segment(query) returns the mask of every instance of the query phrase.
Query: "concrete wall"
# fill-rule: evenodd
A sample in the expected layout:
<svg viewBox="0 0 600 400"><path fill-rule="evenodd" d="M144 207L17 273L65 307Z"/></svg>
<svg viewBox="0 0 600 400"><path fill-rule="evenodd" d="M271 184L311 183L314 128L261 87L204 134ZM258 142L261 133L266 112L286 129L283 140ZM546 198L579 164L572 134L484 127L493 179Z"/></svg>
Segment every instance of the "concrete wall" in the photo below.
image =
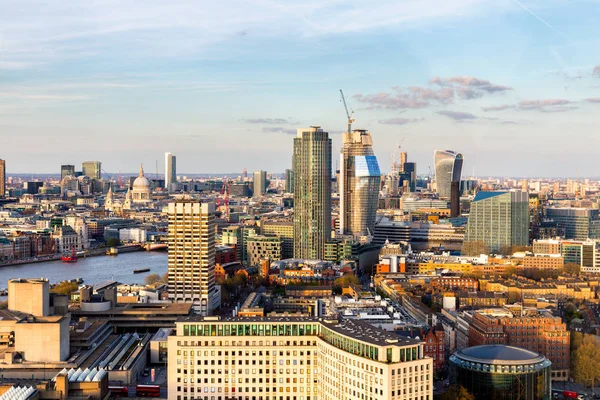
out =
<svg viewBox="0 0 600 400"><path fill-rule="evenodd" d="M69 327L69 318L66 317L57 322L23 322L15 324L15 351L22 352L26 361L41 362L54 362L67 360L69 353L70 340Z"/></svg>
<svg viewBox="0 0 600 400"><path fill-rule="evenodd" d="M12 311L16 311L37 316L49 316L49 282L45 279L15 279L8 282L8 309Z"/></svg>

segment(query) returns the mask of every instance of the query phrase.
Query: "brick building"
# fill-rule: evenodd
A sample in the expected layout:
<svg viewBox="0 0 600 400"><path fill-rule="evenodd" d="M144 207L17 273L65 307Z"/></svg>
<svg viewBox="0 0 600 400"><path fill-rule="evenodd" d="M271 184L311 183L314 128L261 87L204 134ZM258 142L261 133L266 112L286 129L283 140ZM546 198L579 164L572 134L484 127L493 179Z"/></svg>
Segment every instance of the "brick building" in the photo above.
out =
<svg viewBox="0 0 600 400"><path fill-rule="evenodd" d="M518 317L510 314L496 315L491 313L475 312L469 331L469 346L496 344L501 344L519 347L543 354L552 362L552 380L565 380L569 379L570 351L570 333L561 318L533 313Z"/></svg>

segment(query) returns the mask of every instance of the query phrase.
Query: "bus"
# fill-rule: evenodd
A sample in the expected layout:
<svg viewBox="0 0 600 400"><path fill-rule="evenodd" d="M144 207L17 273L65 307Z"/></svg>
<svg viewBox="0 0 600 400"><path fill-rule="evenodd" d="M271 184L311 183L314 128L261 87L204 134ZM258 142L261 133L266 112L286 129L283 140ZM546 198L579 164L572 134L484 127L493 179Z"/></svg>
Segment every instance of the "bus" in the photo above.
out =
<svg viewBox="0 0 600 400"><path fill-rule="evenodd" d="M111 397L115 398L128 397L129 393L127 387L117 386L109 386L108 388L111 392Z"/></svg>
<svg viewBox="0 0 600 400"><path fill-rule="evenodd" d="M137 385L136 388L136 396L141 397L160 397L160 386L156 385Z"/></svg>

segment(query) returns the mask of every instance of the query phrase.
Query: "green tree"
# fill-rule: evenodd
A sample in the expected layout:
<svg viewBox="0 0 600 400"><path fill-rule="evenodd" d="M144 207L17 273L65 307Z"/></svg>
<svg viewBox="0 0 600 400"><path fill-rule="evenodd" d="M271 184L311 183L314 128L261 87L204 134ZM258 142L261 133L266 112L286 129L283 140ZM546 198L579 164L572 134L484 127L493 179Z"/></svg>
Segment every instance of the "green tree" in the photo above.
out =
<svg viewBox="0 0 600 400"><path fill-rule="evenodd" d="M145 285L149 285L157 283L161 281L161 277L160 275L156 273L152 273L152 274L147 275L144 280Z"/></svg>
<svg viewBox="0 0 600 400"><path fill-rule="evenodd" d="M345 276L335 279L333 285L333 291L338 294L342 292L342 288L351 285L360 285L360 279L354 275L345 275Z"/></svg>
<svg viewBox="0 0 600 400"><path fill-rule="evenodd" d="M120 240L116 238L110 238L106 241L106 245L109 247L119 246L120 244Z"/></svg>
<svg viewBox="0 0 600 400"><path fill-rule="evenodd" d="M53 286L50 290L51 294L52 293L63 295L69 295L73 292L78 289L78 284L74 282L62 282L58 284Z"/></svg>
<svg viewBox="0 0 600 400"><path fill-rule="evenodd" d="M461 253L463 255L473 256L477 256L483 254L489 254L489 248L485 242L481 241L470 241L468 242L463 242Z"/></svg>
<svg viewBox="0 0 600 400"><path fill-rule="evenodd" d="M475 396L467 391L467 389L460 385L452 385L448 390L439 397L440 400L475 400Z"/></svg>
<svg viewBox="0 0 600 400"><path fill-rule="evenodd" d="M579 383L593 388L596 383L600 380L600 342L597 337L590 335L584 335L579 345L571 354L571 370L574 380Z"/></svg>

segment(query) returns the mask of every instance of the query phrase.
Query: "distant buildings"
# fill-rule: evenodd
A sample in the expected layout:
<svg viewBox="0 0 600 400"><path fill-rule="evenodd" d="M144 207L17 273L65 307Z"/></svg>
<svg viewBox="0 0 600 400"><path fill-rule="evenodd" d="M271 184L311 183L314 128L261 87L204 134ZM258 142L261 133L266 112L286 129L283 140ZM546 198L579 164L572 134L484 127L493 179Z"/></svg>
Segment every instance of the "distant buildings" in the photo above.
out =
<svg viewBox="0 0 600 400"><path fill-rule="evenodd" d="M73 165L61 165L61 181L67 176L75 176L75 166Z"/></svg>
<svg viewBox="0 0 600 400"><path fill-rule="evenodd" d="M0 159L0 198L6 197L6 170L5 160Z"/></svg>
<svg viewBox="0 0 600 400"><path fill-rule="evenodd" d="M600 238L600 215L598 209L582 208L549 207L546 211L547 217L565 229L565 238L569 239L584 240L591 238Z"/></svg>
<svg viewBox="0 0 600 400"><path fill-rule="evenodd" d="M92 179L101 179L101 162L99 161L86 161L82 163L82 171L84 176L87 176Z"/></svg>
<svg viewBox="0 0 600 400"><path fill-rule="evenodd" d="M482 192L478 193L471 203L465 239L465 243L472 243L477 242L486 244L489 252L496 253L506 250L515 245L527 246L529 242L529 219L528 194L520 191L502 192Z"/></svg>
<svg viewBox="0 0 600 400"><path fill-rule="evenodd" d="M214 270L215 262L215 203L202 203L198 201L182 200L168 204L168 216L169 220L168 237L169 246L168 271L169 298L175 302L193 302L195 311L203 315L208 315L221 304L219 294L215 286Z"/></svg>
<svg viewBox="0 0 600 400"><path fill-rule="evenodd" d="M171 187L171 184L177 182L176 163L176 157L170 153L168 151L165 155L165 188L170 191Z"/></svg>
<svg viewBox="0 0 600 400"><path fill-rule="evenodd" d="M460 182L463 163L463 155L450 150L434 150L434 162L436 186L436 190L440 198L451 199L451 182Z"/></svg>
<svg viewBox="0 0 600 400"><path fill-rule="evenodd" d="M255 171L253 175L253 197L257 197L261 196L265 194L267 189L266 185L267 185L266 171Z"/></svg>
<svg viewBox="0 0 600 400"><path fill-rule="evenodd" d="M285 192L288 193L293 193L294 191L294 177L293 170L291 169L286 169L285 172Z"/></svg>
<svg viewBox="0 0 600 400"><path fill-rule="evenodd" d="M325 242L331 238L331 183L332 171L331 166L332 144L327 132L323 131L320 127L311 127L304 129L298 129L298 134L294 141L293 161L294 179L294 257L298 258L323 259Z"/></svg>
<svg viewBox="0 0 600 400"><path fill-rule="evenodd" d="M350 133L343 133L343 146L341 151L340 164L339 190L340 194L340 234L357 237L373 235L381 177L379 166L372 147L372 139L370 133L365 130L355 130Z"/></svg>

